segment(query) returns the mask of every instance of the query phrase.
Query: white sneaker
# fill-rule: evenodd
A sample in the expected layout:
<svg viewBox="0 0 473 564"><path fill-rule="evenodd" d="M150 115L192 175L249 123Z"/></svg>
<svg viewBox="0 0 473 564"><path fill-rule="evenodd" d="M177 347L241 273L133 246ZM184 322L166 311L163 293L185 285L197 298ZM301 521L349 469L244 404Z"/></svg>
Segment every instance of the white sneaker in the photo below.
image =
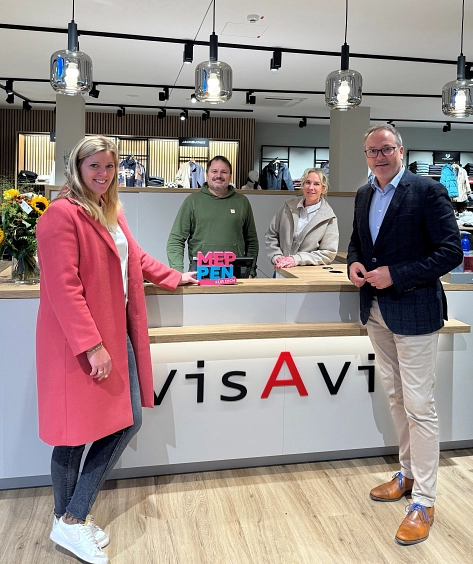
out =
<svg viewBox="0 0 473 564"><path fill-rule="evenodd" d="M85 525L91 528L96 541L98 545L101 549L108 545L110 541L110 539L106 532L99 527L99 526L95 524L93 516L89 514L86 518Z"/></svg>
<svg viewBox="0 0 473 564"><path fill-rule="evenodd" d="M97 543L100 549L105 547L109 544L110 540L109 536L100 527L95 524L93 516L89 514L86 518L85 525L90 527ZM54 517L53 528L59 519L55 515Z"/></svg>
<svg viewBox="0 0 473 564"><path fill-rule="evenodd" d="M58 519L54 518L53 525L50 535L50 539L57 544L68 550L89 564L109 564L109 558L98 546L92 531L91 527L83 524L74 524L72 525L64 523L62 518Z"/></svg>

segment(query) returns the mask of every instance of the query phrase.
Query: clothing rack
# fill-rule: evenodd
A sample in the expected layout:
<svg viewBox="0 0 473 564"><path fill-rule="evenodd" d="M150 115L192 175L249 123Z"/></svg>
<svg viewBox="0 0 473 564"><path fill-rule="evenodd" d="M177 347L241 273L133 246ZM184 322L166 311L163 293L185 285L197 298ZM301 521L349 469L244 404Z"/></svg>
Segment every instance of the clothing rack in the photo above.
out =
<svg viewBox="0 0 473 564"><path fill-rule="evenodd" d="M183 156L179 156L178 161L180 165L184 162L193 162L197 164L202 164L202 163L206 164L208 162L208 158L207 156L195 157L191 157L193 158Z"/></svg>

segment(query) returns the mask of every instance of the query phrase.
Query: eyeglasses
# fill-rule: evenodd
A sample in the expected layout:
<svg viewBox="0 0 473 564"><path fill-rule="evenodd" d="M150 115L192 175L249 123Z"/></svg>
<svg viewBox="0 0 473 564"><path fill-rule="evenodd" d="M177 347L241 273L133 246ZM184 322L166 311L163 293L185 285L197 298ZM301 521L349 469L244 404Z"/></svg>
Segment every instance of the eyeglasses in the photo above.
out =
<svg viewBox="0 0 473 564"><path fill-rule="evenodd" d="M391 146L387 146L380 149L369 149L364 151L367 157L370 158L376 158L380 152L381 152L383 156L392 156L395 152L395 151L398 147Z"/></svg>

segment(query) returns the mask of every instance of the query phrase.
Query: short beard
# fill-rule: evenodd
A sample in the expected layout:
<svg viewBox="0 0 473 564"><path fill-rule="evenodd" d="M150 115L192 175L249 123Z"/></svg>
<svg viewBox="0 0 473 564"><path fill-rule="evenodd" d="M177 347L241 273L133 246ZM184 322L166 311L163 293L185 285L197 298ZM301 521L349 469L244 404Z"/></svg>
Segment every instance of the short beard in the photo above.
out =
<svg viewBox="0 0 473 564"><path fill-rule="evenodd" d="M227 193L228 191L229 185L223 186L218 186L211 185L209 182L209 189L213 192L218 195L223 195Z"/></svg>

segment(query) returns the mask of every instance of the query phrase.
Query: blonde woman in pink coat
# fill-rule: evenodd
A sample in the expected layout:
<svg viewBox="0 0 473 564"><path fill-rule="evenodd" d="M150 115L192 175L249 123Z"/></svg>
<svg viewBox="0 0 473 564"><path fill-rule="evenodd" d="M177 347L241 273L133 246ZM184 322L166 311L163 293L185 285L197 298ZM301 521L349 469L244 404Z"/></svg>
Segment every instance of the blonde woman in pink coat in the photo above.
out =
<svg viewBox="0 0 473 564"><path fill-rule="evenodd" d="M117 170L118 166L117 148L109 139L98 136L84 138L71 152L66 174L67 182L60 194L39 221L37 229L38 255L41 272L40 303L37 324L37 371L40 439L53 446L51 469L55 508L51 539L87 562L106 564L110 561L102 548L109 543L108 535L93 522L90 511L100 489L128 443L141 426L141 407L153 407L154 395L143 282L143 278L172 291L181 284L196 283L195 273L181 273L164 265L145 253L131 235L118 198ZM79 473L86 443L92 443Z"/></svg>

